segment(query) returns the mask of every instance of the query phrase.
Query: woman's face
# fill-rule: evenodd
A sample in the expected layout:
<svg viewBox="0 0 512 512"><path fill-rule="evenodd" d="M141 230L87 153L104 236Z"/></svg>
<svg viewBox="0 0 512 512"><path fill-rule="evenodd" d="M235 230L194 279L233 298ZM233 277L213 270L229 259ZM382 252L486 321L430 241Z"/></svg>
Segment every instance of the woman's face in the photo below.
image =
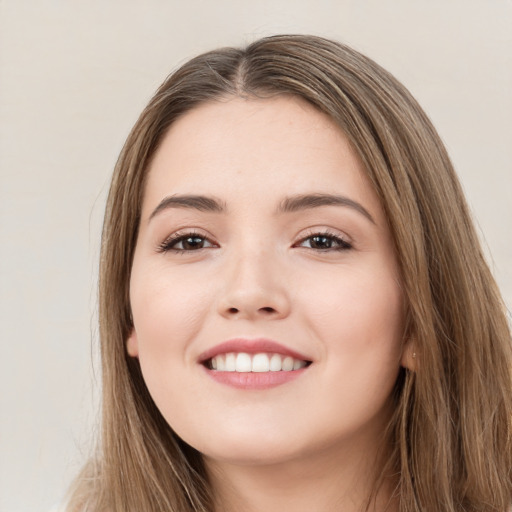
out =
<svg viewBox="0 0 512 512"><path fill-rule="evenodd" d="M130 355L139 359L146 384L159 410L176 433L212 461L240 464L265 464L309 458L317 453L341 454L352 448L363 450L377 442L390 415L390 397L402 359L403 306L393 245L381 206L344 134L327 117L299 99L281 97L263 100L228 99L202 105L176 121L167 133L150 166L130 284L134 328L126 344Z"/></svg>

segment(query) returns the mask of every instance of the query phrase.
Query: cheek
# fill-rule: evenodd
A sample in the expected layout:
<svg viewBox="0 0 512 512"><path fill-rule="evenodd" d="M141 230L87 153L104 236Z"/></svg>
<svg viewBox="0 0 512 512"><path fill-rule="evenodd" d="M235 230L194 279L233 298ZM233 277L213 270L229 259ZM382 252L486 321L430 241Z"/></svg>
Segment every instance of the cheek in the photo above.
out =
<svg viewBox="0 0 512 512"><path fill-rule="evenodd" d="M145 382L153 399L168 423L174 426L176 416L187 426L188 416L185 412L190 404L198 400L199 392L189 385L185 396L181 385L186 381L191 369L197 362L191 358L189 348L204 324L205 318L211 308L212 291L205 288L202 284L203 280L183 272L171 272L162 265L146 265L139 267L135 261L130 286L130 296L135 332L138 348L138 356Z"/></svg>
<svg viewBox="0 0 512 512"><path fill-rule="evenodd" d="M369 272L361 271L346 271L336 279L325 280L326 286L318 287L314 298L310 297L309 310L310 328L315 330L318 336L323 342L323 347L327 355L335 356L336 363L346 365L347 372L352 372L356 368L378 373L387 369L394 374L399 365L402 340L403 316L402 295L398 281L391 272Z"/></svg>
<svg viewBox="0 0 512 512"><path fill-rule="evenodd" d="M333 425L344 425L355 431L365 424L371 424L374 418L388 418L390 404L389 400L399 372L402 337L402 297L398 283L391 275L368 274L357 272L344 275L340 281L331 281L315 299L310 301L309 328L314 330L317 338L321 340L324 357L323 373L318 382L319 394L330 398L317 403L319 417L331 415Z"/></svg>
<svg viewBox="0 0 512 512"><path fill-rule="evenodd" d="M140 357L155 357L183 350L201 328L205 315L211 308L211 291L204 286L201 280L184 272L171 272L161 265L138 267L135 261L130 286L130 298L135 329L137 334Z"/></svg>

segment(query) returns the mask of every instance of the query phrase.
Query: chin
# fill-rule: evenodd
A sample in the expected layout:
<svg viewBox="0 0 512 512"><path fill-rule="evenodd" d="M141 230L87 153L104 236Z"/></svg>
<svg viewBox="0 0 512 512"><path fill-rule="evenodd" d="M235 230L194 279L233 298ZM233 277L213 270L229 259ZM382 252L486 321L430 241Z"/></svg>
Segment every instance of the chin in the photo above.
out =
<svg viewBox="0 0 512 512"><path fill-rule="evenodd" d="M221 462L227 464L246 466L272 465L288 461L300 455L304 447L295 445L283 436L276 436L276 431L272 435L266 436L260 432L250 433L246 428L245 431L238 433L231 431L221 433L224 435L212 435L207 439L190 439L186 441L202 454L206 460Z"/></svg>

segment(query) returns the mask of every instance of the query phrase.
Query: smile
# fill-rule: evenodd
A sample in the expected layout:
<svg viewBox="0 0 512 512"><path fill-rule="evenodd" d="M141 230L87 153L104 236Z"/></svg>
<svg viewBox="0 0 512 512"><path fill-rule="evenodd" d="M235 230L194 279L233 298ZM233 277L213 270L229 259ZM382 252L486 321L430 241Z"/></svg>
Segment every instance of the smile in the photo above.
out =
<svg viewBox="0 0 512 512"><path fill-rule="evenodd" d="M229 372L248 373L253 372L257 373L276 372L287 372L296 371L308 366L309 362L289 356L285 356L277 353L260 353L252 354L241 352L239 353L232 352L224 354L220 354L208 360L205 365L210 369L222 372Z"/></svg>
<svg viewBox="0 0 512 512"><path fill-rule="evenodd" d="M246 338L234 338L211 348L199 356L198 361L204 369L209 377L221 384L244 390L262 390L271 388L291 382L308 371L313 361L307 356L275 341L263 338L250 339Z"/></svg>

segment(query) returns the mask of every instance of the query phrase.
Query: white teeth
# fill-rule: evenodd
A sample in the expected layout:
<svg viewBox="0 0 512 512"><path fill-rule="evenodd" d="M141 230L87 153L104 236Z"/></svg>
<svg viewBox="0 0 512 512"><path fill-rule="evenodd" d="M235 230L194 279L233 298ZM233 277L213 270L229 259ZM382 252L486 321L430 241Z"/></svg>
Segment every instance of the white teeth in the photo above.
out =
<svg viewBox="0 0 512 512"><path fill-rule="evenodd" d="M295 359L293 363L293 370L297 370L303 367L303 365L304 361L299 360Z"/></svg>
<svg viewBox="0 0 512 512"><path fill-rule="evenodd" d="M251 372L252 368L251 358L249 354L243 353L239 353L236 357L236 371L239 372Z"/></svg>
<svg viewBox="0 0 512 512"><path fill-rule="evenodd" d="M282 363L282 370L285 371L292 371L294 362L293 358L289 356L288 356L286 357L285 357Z"/></svg>
<svg viewBox="0 0 512 512"><path fill-rule="evenodd" d="M273 354L271 358L270 359L269 368L270 366L270 371L281 371L282 367L282 359L280 355L278 354Z"/></svg>
<svg viewBox="0 0 512 512"><path fill-rule="evenodd" d="M270 362L268 356L265 354L255 354L252 360L252 372L269 372L270 368Z"/></svg>
<svg viewBox="0 0 512 512"><path fill-rule="evenodd" d="M225 371L232 372L236 371L236 357L234 353L227 353L225 359Z"/></svg>
<svg viewBox="0 0 512 512"><path fill-rule="evenodd" d="M216 361L216 366L218 371L225 371L226 367L225 366L225 360L223 356L218 356L212 359L212 367L213 365L213 359L217 360Z"/></svg>
<svg viewBox="0 0 512 512"><path fill-rule="evenodd" d="M283 356L279 354L275 354L259 353L251 355L246 353L229 353L216 356L211 359L210 364L211 369L219 371L247 373L252 372L265 373L270 371L274 372L279 371L292 371L301 369L308 365L306 361L294 358L290 356Z"/></svg>

